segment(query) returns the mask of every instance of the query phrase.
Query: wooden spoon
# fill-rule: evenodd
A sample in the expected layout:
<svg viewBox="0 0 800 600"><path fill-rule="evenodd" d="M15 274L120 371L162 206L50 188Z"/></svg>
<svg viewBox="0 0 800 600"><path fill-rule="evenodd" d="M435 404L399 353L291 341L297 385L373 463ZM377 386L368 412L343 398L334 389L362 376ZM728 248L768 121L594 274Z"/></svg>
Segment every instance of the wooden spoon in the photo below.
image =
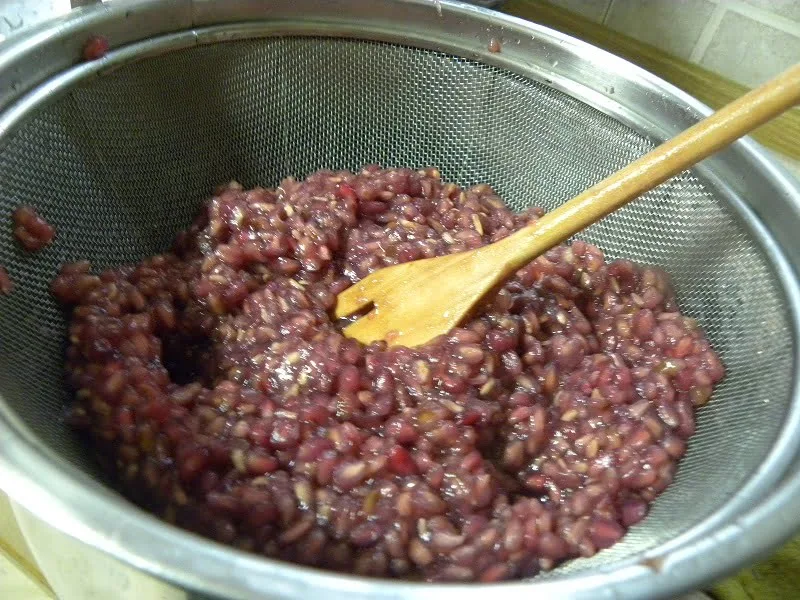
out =
<svg viewBox="0 0 800 600"><path fill-rule="evenodd" d="M376 271L338 295L335 316L340 319L373 306L370 312L345 328L344 334L363 343L384 339L390 345L414 346L425 343L457 326L486 294L539 255L637 197L731 143L800 102L800 63L770 81L726 106L531 224L502 240L470 251L400 264Z"/></svg>

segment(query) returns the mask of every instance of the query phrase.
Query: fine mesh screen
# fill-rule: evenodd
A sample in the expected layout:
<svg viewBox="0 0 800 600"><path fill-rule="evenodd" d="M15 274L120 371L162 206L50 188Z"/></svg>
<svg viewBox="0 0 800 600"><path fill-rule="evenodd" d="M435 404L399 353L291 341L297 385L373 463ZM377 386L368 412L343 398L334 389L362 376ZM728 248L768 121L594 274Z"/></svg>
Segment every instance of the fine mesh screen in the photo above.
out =
<svg viewBox="0 0 800 600"><path fill-rule="evenodd" d="M56 244L37 254L20 253L7 226L0 237L0 258L17 284L14 293L0 300L0 394L49 447L84 470L94 472L93 464L81 442L63 424L62 358L65 318L48 293L49 282L62 262L86 258L101 266L130 262L164 249L175 232L187 225L202 199L218 184L234 178L246 185L273 185L286 175L301 177L319 168L359 168L367 163L409 167L438 166L446 179L465 185L488 181L516 209L535 203L550 209L649 150L654 142L571 97L500 69L437 53L380 43L314 38L274 38L193 48L131 64L74 90L32 118L0 153L0 207L6 216L20 203L32 203L58 229ZM673 538L715 511L745 484L767 454L789 406L791 340L781 292L767 261L715 191L685 173L589 229L583 236L614 256L660 265L673 275L683 310L701 321L724 360L729 374L699 418L699 429L674 485L659 498L648 519L600 559L625 558ZM558 571L564 573L598 564L595 559L574 562Z"/></svg>

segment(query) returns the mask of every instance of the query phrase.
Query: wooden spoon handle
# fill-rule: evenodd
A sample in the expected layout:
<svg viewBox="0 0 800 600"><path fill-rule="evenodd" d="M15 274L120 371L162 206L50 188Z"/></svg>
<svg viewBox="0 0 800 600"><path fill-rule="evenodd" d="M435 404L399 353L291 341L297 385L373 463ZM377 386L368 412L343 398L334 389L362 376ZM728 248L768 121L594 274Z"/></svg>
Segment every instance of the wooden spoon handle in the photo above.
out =
<svg viewBox="0 0 800 600"><path fill-rule="evenodd" d="M544 216L534 224L526 227L502 241L485 247L490 252L497 251L497 264L505 265L505 273L511 273L539 255L673 176L692 166L800 102L800 63L719 110L614 174ZM493 260L487 255L485 260Z"/></svg>

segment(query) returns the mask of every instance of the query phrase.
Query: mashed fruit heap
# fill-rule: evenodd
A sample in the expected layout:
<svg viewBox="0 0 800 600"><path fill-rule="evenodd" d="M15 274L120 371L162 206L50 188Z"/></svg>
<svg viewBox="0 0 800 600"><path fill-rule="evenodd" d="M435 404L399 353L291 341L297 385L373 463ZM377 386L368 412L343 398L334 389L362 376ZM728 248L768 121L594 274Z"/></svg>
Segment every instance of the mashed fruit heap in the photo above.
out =
<svg viewBox="0 0 800 600"><path fill-rule="evenodd" d="M369 168L358 173L318 172L299 182L288 178L275 190L228 185L210 200L190 229L178 235L171 252L93 276L88 263L67 264L52 285L57 298L74 308L69 331L68 378L77 395L71 418L90 434L129 496L173 523L231 545L271 557L358 574L432 580L499 580L531 575L571 557L590 556L616 542L647 513L649 503L668 486L695 426L694 409L707 401L724 368L695 321L679 313L664 273L623 260L606 263L599 249L581 241L556 248L524 267L461 328L418 348L365 346L344 337L330 315L337 293L374 270L401 262L461 251L497 240L541 216L541 210L514 215L486 184L466 189L441 181L438 171Z"/></svg>

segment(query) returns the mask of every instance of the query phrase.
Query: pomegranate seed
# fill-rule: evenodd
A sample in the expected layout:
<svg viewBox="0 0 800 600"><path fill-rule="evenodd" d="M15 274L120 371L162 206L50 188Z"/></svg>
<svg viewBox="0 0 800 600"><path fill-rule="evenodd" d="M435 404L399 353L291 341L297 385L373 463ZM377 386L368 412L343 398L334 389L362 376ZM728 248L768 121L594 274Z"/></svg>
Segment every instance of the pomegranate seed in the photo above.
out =
<svg viewBox="0 0 800 600"><path fill-rule="evenodd" d="M621 539L624 534L623 528L615 522L605 519L597 519L590 525L590 534L592 541L598 549L603 549L608 548Z"/></svg>
<svg viewBox="0 0 800 600"><path fill-rule="evenodd" d="M340 183L339 186L339 195L344 199L352 201L357 201L357 196L355 190L351 186L346 183Z"/></svg>
<svg viewBox="0 0 800 600"><path fill-rule="evenodd" d="M5 267L0 264L0 294L6 295L10 293L13 287L13 283Z"/></svg>
<svg viewBox="0 0 800 600"><path fill-rule="evenodd" d="M209 456L206 449L201 448L190 453L179 462L179 474L182 481L187 483L192 481L205 470L209 463Z"/></svg>
<svg viewBox="0 0 800 600"><path fill-rule="evenodd" d="M95 35L88 39L83 48L82 55L85 61L89 61L98 60L106 55L110 48L109 40L105 36Z"/></svg>
<svg viewBox="0 0 800 600"><path fill-rule="evenodd" d="M413 475L417 473L417 467L410 453L404 447L397 445L392 448L389 454L389 466L392 471L400 475L407 476Z"/></svg>
<svg viewBox="0 0 800 600"><path fill-rule="evenodd" d="M278 461L273 457L252 452L247 455L246 464L248 472L254 475L263 475L275 471L279 465Z"/></svg>

